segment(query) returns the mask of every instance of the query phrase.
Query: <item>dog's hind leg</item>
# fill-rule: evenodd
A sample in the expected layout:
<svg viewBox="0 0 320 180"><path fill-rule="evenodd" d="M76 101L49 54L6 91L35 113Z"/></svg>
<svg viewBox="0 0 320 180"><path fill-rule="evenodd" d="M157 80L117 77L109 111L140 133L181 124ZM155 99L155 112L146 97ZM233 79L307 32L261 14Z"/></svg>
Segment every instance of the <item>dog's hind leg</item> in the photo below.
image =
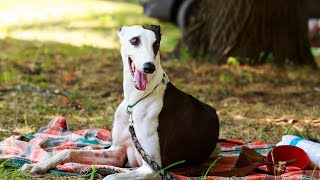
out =
<svg viewBox="0 0 320 180"><path fill-rule="evenodd" d="M30 171L31 174L36 173L43 173L57 166L57 165L72 162L76 163L91 164L103 164L116 166L121 167L125 162L127 157L126 156L126 148L120 146L118 147L110 147L109 149L103 150L64 150L51 157L47 159L42 162L34 164L27 164L23 165L20 169L22 171Z"/></svg>
<svg viewBox="0 0 320 180"><path fill-rule="evenodd" d="M218 157L220 152L221 152L221 145L218 143L217 143L215 148L213 152L211 153L210 158L217 158Z"/></svg>
<svg viewBox="0 0 320 180"><path fill-rule="evenodd" d="M123 166L127 159L127 155L126 150L127 152L128 143L131 141L128 129L128 119L129 117L125 109L125 103L121 103L117 109L115 116L114 127L112 132L113 136L112 146L108 149L104 150L64 150L49 158L43 161L35 164L27 164L23 165L20 169L22 171L30 171L30 173L43 173L57 166L57 165L71 162L87 164L100 164L111 165L121 167Z"/></svg>
<svg viewBox="0 0 320 180"><path fill-rule="evenodd" d="M124 173L119 173L106 176L103 180L122 180L133 179L137 180L154 179L161 179L161 175L160 177L147 163L143 162L143 165L136 169L135 170Z"/></svg>

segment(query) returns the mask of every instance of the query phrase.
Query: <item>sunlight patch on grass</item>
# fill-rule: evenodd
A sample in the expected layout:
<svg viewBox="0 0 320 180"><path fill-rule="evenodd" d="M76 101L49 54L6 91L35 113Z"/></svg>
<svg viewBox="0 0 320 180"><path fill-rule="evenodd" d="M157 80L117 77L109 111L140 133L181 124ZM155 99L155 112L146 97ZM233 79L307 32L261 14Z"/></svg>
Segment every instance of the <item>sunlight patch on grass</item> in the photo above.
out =
<svg viewBox="0 0 320 180"><path fill-rule="evenodd" d="M72 32L65 30L53 31L31 30L28 30L24 31L18 31L12 34L11 37L12 37L23 40L28 40L47 41L51 41L70 44L76 46L85 46L83 45L104 48L113 48L117 47L115 40L113 38L104 36L101 32L101 34L97 33L92 33L89 35L82 31L72 31Z"/></svg>
<svg viewBox="0 0 320 180"><path fill-rule="evenodd" d="M122 25L145 24L159 24L154 20L143 15L143 11L141 5L132 4L121 2L90 0L67 0L69 1L59 0L54 1L46 0L31 0L27 2L22 0L13 0L11 1L0 1L0 39L11 38L34 41L50 41L68 44L76 46L90 46L100 48L119 48L118 38L116 36L116 30ZM167 38L169 49L173 48L175 43L180 36L178 30L169 26L169 38Z"/></svg>
<svg viewBox="0 0 320 180"><path fill-rule="evenodd" d="M110 13L126 12L130 13L139 11L139 6L134 5L125 3L121 3L109 1L87 0L57 0L53 1L49 0L30 0L27 2L23 0L12 0L10 1L1 1L0 16L0 24L1 26L33 24L36 22L47 22L60 21L69 18L84 17L88 15L99 13Z"/></svg>
<svg viewBox="0 0 320 180"><path fill-rule="evenodd" d="M14 133L23 134L30 134L35 132L35 128L33 128L29 126L26 126L22 127L16 127L13 131Z"/></svg>

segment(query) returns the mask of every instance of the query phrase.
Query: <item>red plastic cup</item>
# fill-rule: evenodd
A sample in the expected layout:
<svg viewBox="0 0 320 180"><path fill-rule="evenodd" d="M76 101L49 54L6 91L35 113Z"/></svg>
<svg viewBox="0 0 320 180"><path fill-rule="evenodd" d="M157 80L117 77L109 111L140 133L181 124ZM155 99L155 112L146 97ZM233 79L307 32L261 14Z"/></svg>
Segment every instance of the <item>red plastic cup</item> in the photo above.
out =
<svg viewBox="0 0 320 180"><path fill-rule="evenodd" d="M285 167L296 167L296 169L304 169L307 167L309 159L305 151L298 147L294 146L286 145L281 145L283 146L278 146L269 152L266 158L267 163L268 162L273 162L273 164L268 164L267 167L268 170L273 173L275 172L277 176L278 175L281 174L285 172L284 168L283 171L278 170L274 171L276 164L274 163L278 163L280 161L284 162L285 161L290 161L294 159L296 159L296 161L284 164Z"/></svg>

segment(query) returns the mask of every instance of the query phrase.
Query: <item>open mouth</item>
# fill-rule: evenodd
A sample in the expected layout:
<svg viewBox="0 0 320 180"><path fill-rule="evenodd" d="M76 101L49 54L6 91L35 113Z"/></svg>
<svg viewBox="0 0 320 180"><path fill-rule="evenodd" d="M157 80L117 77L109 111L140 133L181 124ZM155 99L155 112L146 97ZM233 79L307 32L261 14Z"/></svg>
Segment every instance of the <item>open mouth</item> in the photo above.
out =
<svg viewBox="0 0 320 180"><path fill-rule="evenodd" d="M145 74L145 73L138 70L133 62L133 61L129 56L128 61L129 67L131 74L132 75L135 86L136 89L140 91L144 91L146 88L148 82L147 78L147 74Z"/></svg>

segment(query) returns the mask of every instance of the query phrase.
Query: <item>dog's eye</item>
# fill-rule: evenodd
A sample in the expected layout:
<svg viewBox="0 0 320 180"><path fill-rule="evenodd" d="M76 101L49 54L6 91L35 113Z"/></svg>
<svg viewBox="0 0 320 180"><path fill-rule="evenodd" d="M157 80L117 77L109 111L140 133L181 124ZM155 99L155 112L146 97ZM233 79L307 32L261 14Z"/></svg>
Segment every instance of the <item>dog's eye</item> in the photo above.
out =
<svg viewBox="0 0 320 180"><path fill-rule="evenodd" d="M153 43L153 47L154 55L156 56L160 48L160 43L161 42L157 41Z"/></svg>
<svg viewBox="0 0 320 180"><path fill-rule="evenodd" d="M130 41L131 44L135 46L138 46L140 43L140 37L133 37Z"/></svg>

